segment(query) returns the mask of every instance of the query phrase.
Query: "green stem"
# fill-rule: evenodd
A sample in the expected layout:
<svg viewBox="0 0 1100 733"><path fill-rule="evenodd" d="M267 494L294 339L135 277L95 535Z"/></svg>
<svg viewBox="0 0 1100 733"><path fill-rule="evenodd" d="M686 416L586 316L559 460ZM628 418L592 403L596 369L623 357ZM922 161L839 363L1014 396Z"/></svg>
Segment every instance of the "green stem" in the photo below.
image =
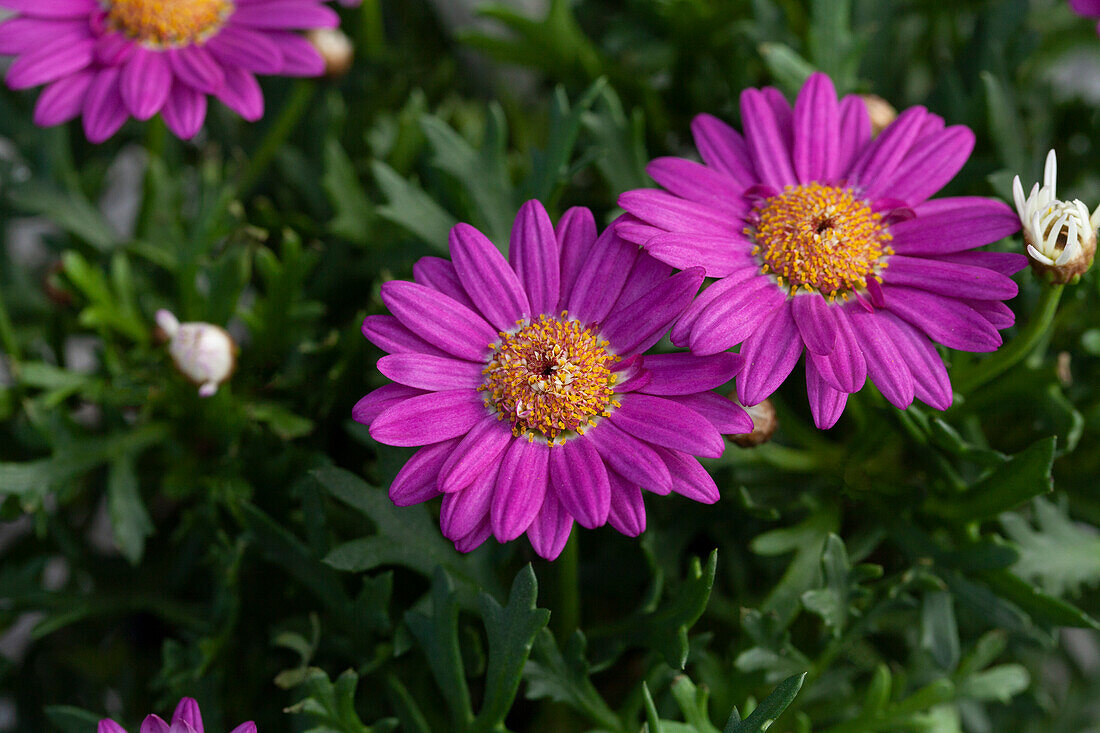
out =
<svg viewBox="0 0 1100 733"><path fill-rule="evenodd" d="M265 137L256 151L251 157L239 180L234 192L237 197L245 197L259 181L287 139L309 107L316 91L316 84L306 80L301 80L295 83L288 100L279 115L269 128Z"/></svg>
<svg viewBox="0 0 1100 733"><path fill-rule="evenodd" d="M9 370L17 385L20 379L20 364L21 358L18 340L4 300L2 287L0 287L0 346L7 355Z"/></svg>
<svg viewBox="0 0 1100 733"><path fill-rule="evenodd" d="M564 641L580 626L580 603L578 583L578 560L579 554L577 537L578 533L573 531L557 561L559 593L557 628L559 640Z"/></svg>
<svg viewBox="0 0 1100 733"><path fill-rule="evenodd" d="M1015 338L989 358L972 366L954 380L955 390L963 394L968 394L1004 373L1031 353L1049 330L1053 321L1065 286L1061 284L1046 285L1038 304L1026 328L1017 334Z"/></svg>
<svg viewBox="0 0 1100 733"><path fill-rule="evenodd" d="M381 4L381 0L365 0L362 4L362 40L367 58L376 59L382 56L385 50L385 37Z"/></svg>

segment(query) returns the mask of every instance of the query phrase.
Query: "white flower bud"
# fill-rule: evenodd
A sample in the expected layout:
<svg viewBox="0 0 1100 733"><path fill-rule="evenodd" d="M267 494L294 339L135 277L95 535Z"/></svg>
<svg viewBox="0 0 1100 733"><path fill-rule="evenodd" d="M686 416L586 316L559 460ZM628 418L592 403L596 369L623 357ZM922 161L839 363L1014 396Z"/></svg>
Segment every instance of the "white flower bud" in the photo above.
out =
<svg viewBox="0 0 1100 733"><path fill-rule="evenodd" d="M730 399L742 407L749 415L753 422L754 428L752 432L745 434L731 435L730 439L739 446L746 448L756 447L769 441L778 427L778 417L774 406L768 398L754 406L744 406L738 401L735 392L730 395Z"/></svg>
<svg viewBox="0 0 1100 733"><path fill-rule="evenodd" d="M348 36L337 28L315 28L306 32L305 36L325 61L325 75L331 78L338 78L347 73L351 67L354 56L354 47Z"/></svg>
<svg viewBox="0 0 1100 733"><path fill-rule="evenodd" d="M1051 149L1046 159L1043 184L1036 183L1026 199L1019 176L1014 177L1013 192L1016 208L1021 220L1028 254L1033 268L1037 274L1062 284L1074 281L1091 267L1097 247L1097 229L1100 224L1100 207L1090 215L1088 209L1080 200L1062 201L1056 198L1057 161L1055 151Z"/></svg>
<svg viewBox="0 0 1100 733"><path fill-rule="evenodd" d="M208 397L216 393L219 386L230 377L235 368L237 347L230 335L223 329L212 324L201 322L190 322L181 324L171 312L162 309L156 312L156 322L168 337L168 351L180 372L188 379L199 386L199 396Z"/></svg>

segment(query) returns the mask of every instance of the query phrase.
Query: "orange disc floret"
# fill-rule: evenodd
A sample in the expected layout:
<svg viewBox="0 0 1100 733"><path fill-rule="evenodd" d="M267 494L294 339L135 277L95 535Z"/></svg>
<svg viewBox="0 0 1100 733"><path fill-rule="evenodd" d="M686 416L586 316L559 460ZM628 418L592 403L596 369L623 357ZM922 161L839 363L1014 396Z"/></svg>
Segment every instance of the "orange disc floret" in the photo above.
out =
<svg viewBox="0 0 1100 733"><path fill-rule="evenodd" d="M756 209L757 223L745 231L755 242L754 253L761 257L763 273L774 273L781 285L789 284L793 293L801 287L816 290L827 296L835 296L863 288L868 276L875 276L887 263L883 258L893 253L888 244L892 237L879 214L873 211L868 202L855 196L849 189L813 183L799 186L787 186L781 194L766 199Z"/></svg>
<svg viewBox="0 0 1100 733"><path fill-rule="evenodd" d="M111 0L107 14L107 21L109 26L127 36L147 45L159 47L173 47L201 43L215 33L233 11L234 6L231 0Z"/></svg>
<svg viewBox="0 0 1100 733"><path fill-rule="evenodd" d="M619 404L614 398L613 386L617 378L610 368L620 357L608 351L609 344L580 322L569 320L563 311L559 319L543 315L533 322L520 321L518 331L500 333L501 341L492 345L493 354L484 371L485 383L478 390L485 393L485 404L497 412L500 420L510 420L515 436L526 435L531 439L544 438L551 444L565 433L583 434L587 427L594 425L597 417L608 415Z"/></svg>

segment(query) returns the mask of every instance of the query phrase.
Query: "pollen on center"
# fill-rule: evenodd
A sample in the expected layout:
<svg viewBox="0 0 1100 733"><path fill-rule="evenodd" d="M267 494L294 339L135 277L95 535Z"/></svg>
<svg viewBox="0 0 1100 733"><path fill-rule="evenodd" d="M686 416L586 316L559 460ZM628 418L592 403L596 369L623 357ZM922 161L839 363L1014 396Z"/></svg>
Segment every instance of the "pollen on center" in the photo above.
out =
<svg viewBox="0 0 1100 733"><path fill-rule="evenodd" d="M894 252L888 245L892 237L879 214L873 210L868 202L855 196L850 189L813 183L799 186L787 186L782 193L765 200L754 209L755 224L744 231L755 243L754 253L760 257L763 272L775 274L781 286L789 285L792 293L801 288L815 290L826 296L835 296L863 288L867 278L888 265L884 258Z"/></svg>
<svg viewBox="0 0 1100 733"><path fill-rule="evenodd" d="M203 42L219 30L234 9L234 3L230 0L110 0L108 4L107 19L108 26L139 42L156 47L177 47Z"/></svg>
<svg viewBox="0 0 1100 733"><path fill-rule="evenodd" d="M516 436L527 435L530 440L545 438L552 446L557 438L565 439L570 434L581 434L601 416L607 416L619 403L613 398L616 376L611 367L620 358L608 350L608 343L583 324L569 319L564 311L560 317L541 316L533 322L521 321L516 331L500 333L501 341L493 345L493 353L483 373L486 379L478 391L483 391L486 405L497 412L499 419L509 421Z"/></svg>

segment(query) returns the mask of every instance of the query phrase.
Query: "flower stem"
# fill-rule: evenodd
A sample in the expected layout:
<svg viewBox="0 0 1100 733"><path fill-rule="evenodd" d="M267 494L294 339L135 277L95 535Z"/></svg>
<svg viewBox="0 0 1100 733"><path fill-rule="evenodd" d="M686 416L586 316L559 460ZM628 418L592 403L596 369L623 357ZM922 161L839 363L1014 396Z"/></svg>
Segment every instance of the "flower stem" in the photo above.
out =
<svg viewBox="0 0 1100 733"><path fill-rule="evenodd" d="M385 40L383 20L381 6L381 0L364 0L362 7L362 40L366 53L367 58L376 59L382 56L385 50Z"/></svg>
<svg viewBox="0 0 1100 733"><path fill-rule="evenodd" d="M559 572L558 581L559 586L558 619L557 627L559 640L564 642L580 625L580 608L578 568L578 549L577 532L573 531L556 563Z"/></svg>
<svg viewBox="0 0 1100 733"><path fill-rule="evenodd" d="M251 157L237 184L235 192L237 197L245 197L259 181L275 157L310 105L316 91L316 85L311 81L299 80L294 85L289 98L279 115L269 128L265 137L256 151Z"/></svg>
<svg viewBox="0 0 1100 733"><path fill-rule="evenodd" d="M1061 284L1052 284L1046 286L1027 326L1010 342L988 359L973 366L953 381L956 391L965 394L972 392L1005 372L1029 355L1051 327L1065 286Z"/></svg>
<svg viewBox="0 0 1100 733"><path fill-rule="evenodd" d="M2 288L0 288L0 348L6 353L10 374L18 385L20 378L20 355L19 346L15 331L4 301Z"/></svg>

